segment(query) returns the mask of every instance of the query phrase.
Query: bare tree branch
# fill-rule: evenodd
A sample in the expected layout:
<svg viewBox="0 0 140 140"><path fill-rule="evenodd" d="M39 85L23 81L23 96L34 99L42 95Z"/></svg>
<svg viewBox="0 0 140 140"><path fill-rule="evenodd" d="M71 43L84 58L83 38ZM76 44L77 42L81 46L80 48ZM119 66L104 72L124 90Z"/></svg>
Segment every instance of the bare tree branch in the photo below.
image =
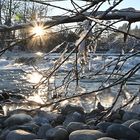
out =
<svg viewBox="0 0 140 140"><path fill-rule="evenodd" d="M68 23L81 22L85 20L87 16L101 20L112 20L123 19L121 20L126 21L131 22L131 23L140 21L140 11L138 10L128 8L124 9L111 11L109 13L104 16L102 16L104 13L104 11L98 11L92 15L90 14L92 13L86 12L85 13L78 15L70 17L72 16L53 16L49 17L53 20L49 20L45 22L44 23L44 27L45 25L47 29L48 28L51 26L55 26L61 24ZM23 28L32 27L33 25L33 23L25 23L27 24L22 24L14 25L9 27L4 25L0 25L0 32L1 32L23 29Z"/></svg>

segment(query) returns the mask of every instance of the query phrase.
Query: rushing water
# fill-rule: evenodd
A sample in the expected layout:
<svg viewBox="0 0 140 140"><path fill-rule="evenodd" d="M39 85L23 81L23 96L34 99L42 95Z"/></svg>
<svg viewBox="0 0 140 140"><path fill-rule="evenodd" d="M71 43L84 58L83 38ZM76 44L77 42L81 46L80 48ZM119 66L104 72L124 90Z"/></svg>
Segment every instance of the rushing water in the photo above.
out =
<svg viewBox="0 0 140 140"><path fill-rule="evenodd" d="M53 65L58 58L59 58L60 54L52 54L48 56L44 54L38 53L17 53L7 52L0 60L0 92L4 92L15 93L21 94L28 95L32 93L34 96L34 100L39 99L37 95L41 96L41 95L45 96L48 90L48 87L44 86L39 86L38 90L34 90L34 85L35 85L44 77L39 73L42 72L47 72L48 69L53 66ZM69 86L66 91L65 95L69 96L69 94L73 94L81 92L90 92L99 88L100 87L102 82L106 80L107 76L111 73L114 66L111 66L104 70L104 73L99 75L93 75L93 73L97 71L103 67L107 62L109 62L117 57L116 55L109 56L108 54L107 56L99 54L94 57L90 57L89 59L89 63L87 67L84 67L80 75L79 85L80 85L77 89L76 85L76 81L75 80L69 84ZM66 73L71 70L73 66L74 56L73 56L59 68L57 74L52 76L49 80L49 84L50 86L49 88L54 88L54 86L61 86L62 83L65 77L65 73ZM140 86L140 70L138 70L138 72L132 77L127 81L127 89L125 89L131 93L136 93L138 90ZM105 101L104 106L109 106L105 103L109 102L113 102L113 98L117 91L115 86L114 88L105 91L103 92L107 94L102 94L102 97L99 96L100 100L104 100ZM125 63L121 69L120 75L126 72L131 68L137 64L139 63L139 55L137 58L136 56L129 59ZM16 63L19 58L35 58L37 61L34 63L35 67L30 64L26 65L22 63ZM89 98L84 97L83 100L87 102L93 105L93 101L90 103L90 102ZM110 82L114 81L117 77L118 76L110 78ZM80 65L78 65L79 70L80 69ZM42 103L43 100L38 101ZM59 92L61 92L60 90L59 88ZM109 96L106 95L109 94ZM92 100L94 99L90 98ZM105 83L108 84L110 83Z"/></svg>

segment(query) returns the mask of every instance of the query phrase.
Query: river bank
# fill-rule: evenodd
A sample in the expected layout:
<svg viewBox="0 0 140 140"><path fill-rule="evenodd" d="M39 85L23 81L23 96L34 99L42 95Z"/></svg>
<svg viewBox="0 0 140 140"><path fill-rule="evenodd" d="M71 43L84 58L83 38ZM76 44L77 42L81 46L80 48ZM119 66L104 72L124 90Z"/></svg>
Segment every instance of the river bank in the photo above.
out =
<svg viewBox="0 0 140 140"><path fill-rule="evenodd" d="M108 112L103 108L105 107L99 105L97 109L93 109L90 113L85 113L85 111L82 107L74 105L67 104L60 109L58 113L40 110L29 111L25 109L26 110L15 110L8 112L7 116L0 115L0 139L3 140L139 140L140 136L140 114L132 112L122 110L118 110L105 117L101 119L104 114Z"/></svg>

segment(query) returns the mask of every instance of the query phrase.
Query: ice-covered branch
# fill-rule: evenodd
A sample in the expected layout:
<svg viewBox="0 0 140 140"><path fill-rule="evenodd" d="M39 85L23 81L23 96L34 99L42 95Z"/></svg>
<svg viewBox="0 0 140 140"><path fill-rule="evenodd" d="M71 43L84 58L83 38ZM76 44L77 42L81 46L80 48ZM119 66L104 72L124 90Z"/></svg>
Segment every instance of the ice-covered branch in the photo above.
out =
<svg viewBox="0 0 140 140"><path fill-rule="evenodd" d="M107 14L105 16L101 16L104 14L104 11L98 11L92 15L91 13L87 12L81 14L77 14L73 16L51 16L50 19L52 20L48 20L44 22L44 26L48 26L46 28L48 27L49 29L49 27L61 24L67 23L80 22L84 21L88 17L97 19L102 20L112 20L123 19L125 21L131 22L131 23L140 21L140 11L138 10L133 9L135 8L125 8L127 9L115 10L111 11ZM3 32L12 30L16 30L26 28L34 25L32 24L34 23L28 23L24 24L19 24L11 26L0 25L0 32Z"/></svg>

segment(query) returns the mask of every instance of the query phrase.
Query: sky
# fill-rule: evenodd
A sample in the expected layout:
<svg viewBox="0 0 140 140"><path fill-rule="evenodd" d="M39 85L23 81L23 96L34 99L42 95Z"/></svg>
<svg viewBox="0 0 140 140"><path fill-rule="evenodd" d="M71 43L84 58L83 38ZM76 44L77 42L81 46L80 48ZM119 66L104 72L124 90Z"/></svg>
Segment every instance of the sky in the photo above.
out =
<svg viewBox="0 0 140 140"><path fill-rule="evenodd" d="M136 9L136 10L140 10L140 0L123 0L118 7L119 8L123 9L122 8L132 7Z"/></svg>
<svg viewBox="0 0 140 140"><path fill-rule="evenodd" d="M115 8L117 9L121 9L125 8L132 7L138 10L140 10L140 0L124 0ZM67 0L63 1L55 2L50 3L61 7L63 7L69 9L73 9L73 7L70 1L71 0ZM86 4L86 2L78 0L74 0L77 4L81 6L82 5ZM61 11L56 9L51 13L58 15L58 14L63 12L65 11ZM102 10L106 9L108 5L106 4L104 4L101 9ZM110 0L112 1L114 0Z"/></svg>

